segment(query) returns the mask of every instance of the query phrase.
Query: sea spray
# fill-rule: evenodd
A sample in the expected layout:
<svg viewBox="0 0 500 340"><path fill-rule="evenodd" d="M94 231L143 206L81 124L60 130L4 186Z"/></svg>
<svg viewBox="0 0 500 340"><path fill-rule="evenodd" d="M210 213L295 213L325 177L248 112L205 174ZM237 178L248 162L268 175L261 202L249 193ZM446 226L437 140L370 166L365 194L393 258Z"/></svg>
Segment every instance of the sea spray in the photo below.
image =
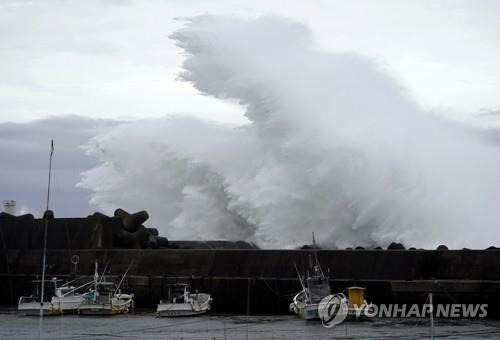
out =
<svg viewBox="0 0 500 340"><path fill-rule="evenodd" d="M148 209L152 223L171 239L224 239L253 241L263 247L293 247L309 242L311 231L315 231L319 242L331 247L387 245L394 240L415 247L433 247L443 243L453 247L481 247L500 243L500 235L495 230L500 220L500 148L473 131L422 111L409 98L404 89L369 60L356 55L326 53L313 46L310 33L305 26L282 18L269 17L247 20L215 16L200 16L188 20L185 26L171 36L184 51L185 59L180 79L190 82L202 93L224 100L236 101L244 107L248 125L232 126L178 116L163 119L126 123L94 138L87 146L88 153L99 158L101 164L83 174L80 185L92 190L92 203L109 212L118 207L133 210Z"/></svg>

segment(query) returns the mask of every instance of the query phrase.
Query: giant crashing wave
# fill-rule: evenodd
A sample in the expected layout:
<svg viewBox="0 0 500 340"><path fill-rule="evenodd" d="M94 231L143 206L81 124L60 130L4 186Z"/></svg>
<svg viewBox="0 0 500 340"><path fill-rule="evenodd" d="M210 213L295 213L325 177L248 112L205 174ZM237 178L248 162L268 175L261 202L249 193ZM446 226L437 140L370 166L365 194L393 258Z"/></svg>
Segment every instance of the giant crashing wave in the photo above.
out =
<svg viewBox="0 0 500 340"><path fill-rule="evenodd" d="M442 242L454 247L483 247L500 241L500 233L495 232L500 216L500 149L477 132L424 112L410 100L402 87L367 59L351 54L334 54L321 51L312 44L310 34L305 26L282 18L266 17L248 20L216 16L200 16L188 20L185 26L170 36L186 53L181 79L190 83L202 93L224 100L236 101L245 108L248 123L240 126L228 125L181 116L125 123L93 138L87 146L88 153L99 159L100 165L83 173L80 185L92 191L91 203L110 213L117 206L132 210L148 209L153 224L172 239L219 239L252 241L263 247L293 247L309 242L313 230L322 245L333 247L388 245L392 240L418 247L434 247Z"/></svg>

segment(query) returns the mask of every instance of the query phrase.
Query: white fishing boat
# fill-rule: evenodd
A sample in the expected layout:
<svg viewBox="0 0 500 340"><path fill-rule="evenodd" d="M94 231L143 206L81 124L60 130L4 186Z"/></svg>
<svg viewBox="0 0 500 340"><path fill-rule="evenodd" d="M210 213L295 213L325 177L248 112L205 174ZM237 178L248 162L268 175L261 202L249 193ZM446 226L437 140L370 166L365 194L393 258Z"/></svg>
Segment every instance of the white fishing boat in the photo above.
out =
<svg viewBox="0 0 500 340"><path fill-rule="evenodd" d="M79 287L70 286L67 284L60 286L57 284L62 281L55 278L50 279L52 280L45 280L44 287L44 294L43 315L49 315L68 314L76 312L82 300L82 295L76 292L80 289L89 284L89 283L83 285ZM34 280L34 290L32 295L28 296L21 296L18 305L18 311L25 315L38 316L40 312L41 280Z"/></svg>
<svg viewBox="0 0 500 340"><path fill-rule="evenodd" d="M288 309L305 320L320 319L319 309L323 309L323 314L327 315L331 318L337 313L342 313L346 316L341 318L351 320L367 320L372 318L374 308L372 304L367 302L365 298L365 288L353 286L348 288L341 293L335 294L331 294L328 276L324 275L318 262L314 267L314 273L312 276L302 277L299 273L299 278L303 287L302 291L295 295ZM328 308L328 312L324 311Z"/></svg>
<svg viewBox="0 0 500 340"><path fill-rule="evenodd" d="M319 304L323 298L331 294L331 288L329 282L329 277L325 276L318 261L316 261L316 265L312 266L312 275L307 274L306 276L298 275L303 289L293 298L293 301L288 308L297 315L306 320L318 319L318 308Z"/></svg>
<svg viewBox="0 0 500 340"><path fill-rule="evenodd" d="M78 315L107 315L124 314L130 312L134 306L134 294L121 293L120 287L130 267L129 267L118 285L116 285L112 282L104 280L104 275L100 279L97 270L97 263L96 261L94 280L94 285L93 289L83 295L83 298L78 308Z"/></svg>
<svg viewBox="0 0 500 340"><path fill-rule="evenodd" d="M112 282L103 281L97 283L95 288L83 295L83 299L78 308L78 315L107 315L124 314L129 312L133 305L133 294L115 293L115 284Z"/></svg>
<svg viewBox="0 0 500 340"><path fill-rule="evenodd" d="M47 280L44 284L43 306L41 306L41 280L33 280L34 288L33 293L29 296L21 296L18 303L18 310L21 314L31 316L38 316L40 313L40 308L42 308L44 316L49 314L49 307L52 297L55 293L56 280L52 279L53 280Z"/></svg>
<svg viewBox="0 0 500 340"><path fill-rule="evenodd" d="M161 300L157 307L157 316L161 317L190 316L203 314L210 310L210 305L213 299L210 294L202 293L191 293L189 284L177 283L168 286L167 299Z"/></svg>
<svg viewBox="0 0 500 340"><path fill-rule="evenodd" d="M314 235L313 232L313 243L315 264L313 265L311 256L309 260L309 269L306 273L306 275L301 275L296 266L297 274L302 287L302 290L294 296L293 300L288 309L305 320L319 319L318 311L318 307L323 298L331 295L331 289L329 281L329 277L324 274L318 259Z"/></svg>

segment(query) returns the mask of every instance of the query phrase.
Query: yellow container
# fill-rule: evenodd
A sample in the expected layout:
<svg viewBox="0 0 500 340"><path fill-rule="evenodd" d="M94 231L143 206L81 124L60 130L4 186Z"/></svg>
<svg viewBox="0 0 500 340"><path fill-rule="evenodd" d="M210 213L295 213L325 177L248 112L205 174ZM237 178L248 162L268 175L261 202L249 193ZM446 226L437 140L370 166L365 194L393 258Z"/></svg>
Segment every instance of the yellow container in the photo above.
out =
<svg viewBox="0 0 500 340"><path fill-rule="evenodd" d="M365 289L361 287L349 287L348 290L348 308L361 307L364 302L365 298L365 294L364 293Z"/></svg>

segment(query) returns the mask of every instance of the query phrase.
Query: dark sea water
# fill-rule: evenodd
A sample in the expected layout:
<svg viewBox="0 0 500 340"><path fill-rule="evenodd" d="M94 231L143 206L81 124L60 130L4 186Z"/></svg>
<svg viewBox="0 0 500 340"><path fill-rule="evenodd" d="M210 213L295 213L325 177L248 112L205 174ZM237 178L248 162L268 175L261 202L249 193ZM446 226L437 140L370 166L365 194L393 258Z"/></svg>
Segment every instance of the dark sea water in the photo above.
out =
<svg viewBox="0 0 500 340"><path fill-rule="evenodd" d="M71 315L60 317L44 317L44 339L175 339L179 340L200 339L347 339L429 339L430 330L428 319L379 319L374 321L356 322L347 322L330 329L324 328L320 322L306 322L291 315L275 316L257 316L211 315L177 318L158 318L152 313L137 313L133 315L125 315L109 317L80 317ZM500 339L500 320L475 319L471 320L436 320L434 336L438 339ZM14 312L1 312L0 317L0 339L38 339L38 318L21 316Z"/></svg>

